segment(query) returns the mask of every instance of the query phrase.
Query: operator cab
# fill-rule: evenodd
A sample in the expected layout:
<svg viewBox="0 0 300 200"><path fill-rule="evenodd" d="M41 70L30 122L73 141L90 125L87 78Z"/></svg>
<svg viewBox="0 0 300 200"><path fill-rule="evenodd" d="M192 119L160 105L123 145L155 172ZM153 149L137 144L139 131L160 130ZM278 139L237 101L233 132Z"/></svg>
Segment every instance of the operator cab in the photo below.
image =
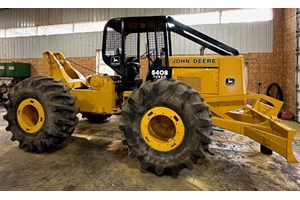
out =
<svg viewBox="0 0 300 200"><path fill-rule="evenodd" d="M172 72L172 67L169 66L169 59L172 55L172 41L171 33L174 33L198 45L202 50L202 55L205 48L207 48L221 55L237 55L239 54L237 50L222 43L194 29L179 22L168 16L149 16L145 17L133 17L117 18L109 20L105 26L103 35L102 56L105 63L113 69L116 73L122 77L122 90L132 90L140 86L143 80L151 80L159 78L171 78Z"/></svg>
<svg viewBox="0 0 300 200"><path fill-rule="evenodd" d="M122 84L124 89L131 90L142 84L141 69L141 65L147 65L146 69L142 69L148 74L147 69L155 68L164 66L168 66L166 54L167 49L166 22L166 16L156 16L154 17L137 17L117 18L108 21L104 29L102 57L105 63L113 69L116 73L122 77Z"/></svg>

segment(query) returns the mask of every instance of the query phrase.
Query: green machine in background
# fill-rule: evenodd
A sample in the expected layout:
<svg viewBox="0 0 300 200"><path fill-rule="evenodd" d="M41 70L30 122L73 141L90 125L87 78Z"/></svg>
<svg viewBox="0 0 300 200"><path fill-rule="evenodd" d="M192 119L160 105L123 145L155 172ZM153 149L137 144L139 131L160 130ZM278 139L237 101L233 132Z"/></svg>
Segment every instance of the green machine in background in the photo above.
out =
<svg viewBox="0 0 300 200"><path fill-rule="evenodd" d="M7 92L9 92L11 88L19 82L31 76L31 64L29 63L11 62L13 63L0 63L0 101L2 101L7 98L6 97Z"/></svg>
<svg viewBox="0 0 300 200"><path fill-rule="evenodd" d="M16 79L24 79L24 77L27 78L31 76L31 67L30 63L18 63L12 62L14 63L0 63L0 77L12 77Z"/></svg>

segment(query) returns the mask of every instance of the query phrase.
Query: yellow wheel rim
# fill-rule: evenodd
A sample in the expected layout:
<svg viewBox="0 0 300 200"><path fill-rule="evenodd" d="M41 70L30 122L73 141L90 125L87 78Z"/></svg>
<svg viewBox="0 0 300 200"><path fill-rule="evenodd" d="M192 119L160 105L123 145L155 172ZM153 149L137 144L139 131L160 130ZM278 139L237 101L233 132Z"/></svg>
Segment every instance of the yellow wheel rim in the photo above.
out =
<svg viewBox="0 0 300 200"><path fill-rule="evenodd" d="M154 107L145 113L142 118L141 125L141 130L142 136L145 142L152 148L158 151L164 152L168 152L177 148L182 142L184 138L184 131L185 131L183 122L180 116L174 111L168 108L164 107Z"/></svg>
<svg viewBox="0 0 300 200"><path fill-rule="evenodd" d="M45 115L44 110L42 106L37 100L32 98L28 98L28 99L23 100L18 107L17 112L17 118L19 125L24 131L28 133L33 134L40 130L43 126L45 119Z"/></svg>

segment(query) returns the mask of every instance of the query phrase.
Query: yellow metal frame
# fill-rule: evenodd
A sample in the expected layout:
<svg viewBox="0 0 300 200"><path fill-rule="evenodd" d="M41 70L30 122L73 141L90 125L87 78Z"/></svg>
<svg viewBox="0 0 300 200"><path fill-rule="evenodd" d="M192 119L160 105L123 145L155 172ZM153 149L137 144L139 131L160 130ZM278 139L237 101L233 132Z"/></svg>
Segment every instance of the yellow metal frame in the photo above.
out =
<svg viewBox="0 0 300 200"><path fill-rule="evenodd" d="M72 95L76 96L76 105L79 109L79 112L86 113L109 114L113 114L115 106L115 101L117 97L115 89L115 84L113 80L110 76L95 74L86 78L78 71L72 67L65 57L63 53L59 53L48 51L43 54L44 62L50 76L56 79L61 80L64 84L72 89L71 92Z"/></svg>
<svg viewBox="0 0 300 200"><path fill-rule="evenodd" d="M28 98L28 99L23 100L19 105L17 109L17 119L18 123L22 130L23 130L28 133L33 134L34 134L42 128L44 124L45 118L45 114L44 110L42 106L37 100L32 98Z"/></svg>
<svg viewBox="0 0 300 200"><path fill-rule="evenodd" d="M87 87L91 86L89 84L83 75L78 71L72 67L70 63L66 59L63 53L59 53L48 51L44 53L43 52L44 63L48 71L50 76L56 79L62 80L64 84L72 88L80 88L85 86Z"/></svg>
<svg viewBox="0 0 300 200"><path fill-rule="evenodd" d="M168 108L164 107L154 107L146 112L142 118L141 123L141 133L144 140L150 147L158 151L164 152L168 152L173 150L177 148L181 144L184 139L185 130L183 122L180 116L174 111Z"/></svg>
<svg viewBox="0 0 300 200"><path fill-rule="evenodd" d="M215 125L240 134L245 135L286 158L287 162L292 163L296 163L298 162L295 157L292 148L292 144L296 131L282 123L277 117L278 114L283 104L281 101L262 94L247 94L249 95L226 96L203 96L210 110L213 114L212 120ZM247 101L251 100L255 102L250 106L240 107ZM273 104L268 106L267 102Z"/></svg>
<svg viewBox="0 0 300 200"><path fill-rule="evenodd" d="M182 81L189 85L199 92L203 97L213 115L211 119L215 125L226 129L249 137L264 146L276 152L286 158L288 162L292 163L297 162L292 150L292 142L295 135L295 131L282 123L277 116L283 104L283 102L262 94L255 94L251 92L247 92L245 78L245 69L243 56L222 56L218 55L190 56L181 56L170 56L169 59L170 66L173 67L173 71L172 78ZM253 106L247 106L251 100ZM231 79L231 83L227 82Z"/></svg>
<svg viewBox="0 0 300 200"><path fill-rule="evenodd" d="M289 163L297 162L292 150L292 142L296 131L281 123L277 116L284 102L282 102L262 94L246 93L244 65L244 60L242 56L174 56L169 58L169 62L171 66L175 67L173 71L173 78L178 79L184 77L186 82L200 76L202 83L197 89L203 96L210 110L213 114L212 120L215 125L249 137L286 158ZM72 88L71 93L77 97L76 104L79 108L81 112L90 113L111 114L121 111L115 106L115 102L118 96L115 90L115 84L112 78L108 76L94 75L86 79L76 70L71 66L62 53L55 53L48 51L43 54L45 64L49 72L50 76L63 81L65 85ZM148 145L157 150L167 152L179 146L183 140L184 136L184 125L179 115L175 112L167 108L161 107L157 107L152 109L146 113L142 119L141 126L142 135ZM150 128L152 118L158 115L165 116L175 125L176 133L174 136L159 138L159 136L152 134ZM42 125L38 122L34 127L29 128L29 132L32 133L39 129ZM229 78L235 80L235 84L227 86L225 80ZM123 98L124 102L128 98L130 91L123 91ZM18 119L24 131L28 129L19 117ZM43 113L44 111L35 103L38 112ZM250 106L246 106L249 100L255 102ZM23 106L30 104L26 101ZM180 120L177 122L173 121L176 118ZM210 78L205 78L208 73ZM151 111L154 115L150 118ZM200 69L188 69L190 67ZM193 74L193 70L198 72Z"/></svg>

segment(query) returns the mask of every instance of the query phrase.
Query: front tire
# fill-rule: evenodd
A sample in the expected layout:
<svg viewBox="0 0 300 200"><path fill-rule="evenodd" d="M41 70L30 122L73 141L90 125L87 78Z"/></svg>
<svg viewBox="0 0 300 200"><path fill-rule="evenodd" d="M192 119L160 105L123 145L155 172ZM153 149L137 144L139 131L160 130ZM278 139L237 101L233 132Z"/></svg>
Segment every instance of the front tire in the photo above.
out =
<svg viewBox="0 0 300 200"><path fill-rule="evenodd" d="M192 169L197 160L205 157L204 151L208 151L208 145L211 141L210 136L212 133L212 124L209 119L211 115L198 92L181 82L173 80L162 79L154 82L149 81L145 83L138 89L134 90L128 99L121 112L120 125L120 129L124 132L125 138L125 142L129 148L129 155L133 158L137 158L140 160L142 169L148 171L154 171L157 175L170 174L177 176L180 170L184 168Z"/></svg>
<svg viewBox="0 0 300 200"><path fill-rule="evenodd" d="M8 114L4 114L4 119L8 121L7 131L11 131L13 135L11 139L19 141L19 148L25 151L32 152L42 152L58 148L69 138L74 131L78 121L77 115L78 110L75 106L75 97L70 94L70 88L63 85L62 81L57 81L50 77L43 76L41 77L32 77L18 83L13 89L9 95L9 100L4 104Z"/></svg>

